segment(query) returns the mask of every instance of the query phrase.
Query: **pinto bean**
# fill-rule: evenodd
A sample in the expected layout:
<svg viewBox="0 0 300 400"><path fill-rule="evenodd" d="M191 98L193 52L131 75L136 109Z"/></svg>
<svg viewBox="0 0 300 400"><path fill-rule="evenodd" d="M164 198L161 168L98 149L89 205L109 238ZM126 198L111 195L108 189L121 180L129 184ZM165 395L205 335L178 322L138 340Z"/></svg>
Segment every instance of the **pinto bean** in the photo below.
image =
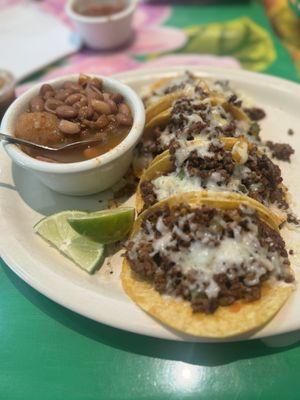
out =
<svg viewBox="0 0 300 400"><path fill-rule="evenodd" d="M65 134L70 135L78 134L80 132L80 128L79 124L66 120L61 120L59 123L58 128L59 126L59 130Z"/></svg>
<svg viewBox="0 0 300 400"><path fill-rule="evenodd" d="M64 104L63 102L54 98L50 98L48 99L47 99L44 105L45 110L48 112L56 114L55 113L56 109Z"/></svg>
<svg viewBox="0 0 300 400"><path fill-rule="evenodd" d="M99 94L99 95L103 100L103 94L99 88L95 85L94 84L90 84L89 87L91 90Z"/></svg>
<svg viewBox="0 0 300 400"><path fill-rule="evenodd" d="M92 78L91 83L92 85L101 90L102 90L103 81L99 78Z"/></svg>
<svg viewBox="0 0 300 400"><path fill-rule="evenodd" d="M131 111L127 104L123 103L120 103L118 107L119 113L130 116L131 115Z"/></svg>
<svg viewBox="0 0 300 400"><path fill-rule="evenodd" d="M105 102L110 106L111 112L111 113L115 114L116 112L117 114L118 108L116 104L113 100L109 99Z"/></svg>
<svg viewBox="0 0 300 400"><path fill-rule="evenodd" d="M122 113L118 113L116 116L117 121L120 125L127 126L131 126L133 122L133 119L131 115L126 115Z"/></svg>
<svg viewBox="0 0 300 400"><path fill-rule="evenodd" d="M77 83L69 81L67 81L63 84L63 88L68 90L74 93L78 92L82 89L81 85L80 85Z"/></svg>
<svg viewBox="0 0 300 400"><path fill-rule="evenodd" d="M81 105L82 106L86 106L88 105L88 101L86 97L87 96L82 95L81 100L80 98L79 102Z"/></svg>
<svg viewBox="0 0 300 400"><path fill-rule="evenodd" d="M113 124L117 124L117 122L116 115L112 114L110 115L107 116L107 117L110 123L111 122Z"/></svg>
<svg viewBox="0 0 300 400"><path fill-rule="evenodd" d="M64 89L60 89L56 92L55 97L55 98L64 102L68 96L69 96L73 93L71 91Z"/></svg>
<svg viewBox="0 0 300 400"><path fill-rule="evenodd" d="M55 91L51 92L53 91L48 91L44 94L43 98L45 101L51 98L54 98L55 95Z"/></svg>
<svg viewBox="0 0 300 400"><path fill-rule="evenodd" d="M68 105L72 106L72 105L80 100L82 95L79 93L75 93L70 95L65 99L65 103Z"/></svg>
<svg viewBox="0 0 300 400"><path fill-rule="evenodd" d="M43 84L40 89L39 93L43 98L44 96L47 92L52 92L53 94L54 90L53 87L51 85L47 84Z"/></svg>
<svg viewBox="0 0 300 400"><path fill-rule="evenodd" d="M33 113L34 112L44 111L44 102L41 96L35 96L30 102L30 109Z"/></svg>
<svg viewBox="0 0 300 400"><path fill-rule="evenodd" d="M94 112L93 108L89 105L90 106L83 106L79 109L78 114L78 118L81 120L85 119L89 119L93 117Z"/></svg>
<svg viewBox="0 0 300 400"><path fill-rule="evenodd" d="M79 76L78 83L83 87L85 87L87 84L89 80L89 77L86 75L81 73Z"/></svg>
<svg viewBox="0 0 300 400"><path fill-rule="evenodd" d="M82 107L83 106L79 103L81 102L77 102L73 104L72 107L79 112L79 111Z"/></svg>
<svg viewBox="0 0 300 400"><path fill-rule="evenodd" d="M74 118L78 115L78 111L73 108L73 107L66 105L62 105L56 108L56 115L61 118L68 119Z"/></svg>
<svg viewBox="0 0 300 400"><path fill-rule="evenodd" d="M106 127L109 123L109 121L106 115L103 114L97 119L96 124L97 128L102 129Z"/></svg>
<svg viewBox="0 0 300 400"><path fill-rule="evenodd" d="M81 120L83 121L81 122L84 126L93 130L97 129L96 123L97 122L86 119L83 119L85 120Z"/></svg>
<svg viewBox="0 0 300 400"><path fill-rule="evenodd" d="M120 104L119 103L123 102L124 98L121 94L117 93L113 93L110 95L110 99L114 101L116 104Z"/></svg>
<svg viewBox="0 0 300 400"><path fill-rule="evenodd" d="M103 96L102 93L94 90L93 89L91 86L88 86L86 90L87 96L87 97L90 102L95 99L96 100L103 100Z"/></svg>
<svg viewBox="0 0 300 400"><path fill-rule="evenodd" d="M97 121L100 115L96 112L94 112L92 119L93 121Z"/></svg>
<svg viewBox="0 0 300 400"><path fill-rule="evenodd" d="M101 114L109 114L111 113L111 109L109 105L105 102L100 100L92 100L91 103L92 106L95 111Z"/></svg>

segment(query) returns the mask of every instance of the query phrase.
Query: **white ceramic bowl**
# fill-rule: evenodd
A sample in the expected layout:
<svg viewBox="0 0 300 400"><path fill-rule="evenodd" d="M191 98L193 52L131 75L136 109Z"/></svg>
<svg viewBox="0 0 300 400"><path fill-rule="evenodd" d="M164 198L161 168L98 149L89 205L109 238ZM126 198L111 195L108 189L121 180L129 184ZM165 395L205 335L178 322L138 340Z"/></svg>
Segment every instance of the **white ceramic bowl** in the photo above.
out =
<svg viewBox="0 0 300 400"><path fill-rule="evenodd" d="M138 0L127 0L127 7L122 11L109 16L100 16L98 17L84 16L74 11L74 7L79 0L69 0L66 5L65 9L68 16L73 21L78 32L88 47L99 50L105 50L115 48L127 42L133 34L132 27L132 18L138 2ZM99 0L102 1L107 3L107 0Z"/></svg>
<svg viewBox="0 0 300 400"><path fill-rule="evenodd" d="M73 163L50 163L37 160L24 153L18 146L11 144L4 144L4 147L10 158L17 164L33 172L45 185L58 192L71 195L86 195L103 191L115 184L126 172L132 160L133 150L143 132L145 121L145 112L143 104L138 95L129 87L114 79L89 74L89 76L94 76L102 79L104 88L109 91L121 93L124 97L132 112L134 121L132 128L126 138L118 145L107 153L92 159L85 161ZM6 134L13 135L18 115L28 109L29 100L37 95L42 84L47 83L59 88L64 81L77 81L79 74L74 74L38 84L27 91L11 104L4 116L1 125L1 131Z"/></svg>

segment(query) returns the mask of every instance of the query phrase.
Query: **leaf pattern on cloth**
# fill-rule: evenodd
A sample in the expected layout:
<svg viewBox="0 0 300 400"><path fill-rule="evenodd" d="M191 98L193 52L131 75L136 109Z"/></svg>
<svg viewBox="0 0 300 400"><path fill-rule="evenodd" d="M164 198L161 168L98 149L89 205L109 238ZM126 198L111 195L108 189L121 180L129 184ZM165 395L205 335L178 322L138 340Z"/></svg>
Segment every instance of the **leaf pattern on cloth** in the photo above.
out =
<svg viewBox="0 0 300 400"><path fill-rule="evenodd" d="M295 62L295 63L300 75L300 18L294 13L292 7L291 9L287 1L288 0L276 0L271 2L265 0L264 2L268 16L269 16L271 23L275 32L279 37L287 48Z"/></svg>
<svg viewBox="0 0 300 400"><path fill-rule="evenodd" d="M180 51L180 53L195 53L221 55L231 56L236 58L244 68L256 71L261 71L266 69L276 58L276 51L270 35L266 30L247 17L244 17L220 23L215 23L193 26L186 29L189 38L186 45Z"/></svg>

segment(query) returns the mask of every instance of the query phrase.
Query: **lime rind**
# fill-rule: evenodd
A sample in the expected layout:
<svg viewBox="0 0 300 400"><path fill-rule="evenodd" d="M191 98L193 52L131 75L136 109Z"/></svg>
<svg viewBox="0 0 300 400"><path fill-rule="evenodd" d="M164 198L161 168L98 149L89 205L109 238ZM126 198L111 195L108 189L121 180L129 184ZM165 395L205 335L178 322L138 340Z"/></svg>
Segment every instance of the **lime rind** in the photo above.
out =
<svg viewBox="0 0 300 400"><path fill-rule="evenodd" d="M128 208L122 208L87 214L86 215L69 218L68 221L72 228L81 235L85 236L99 243L108 244L114 243L123 240L131 230L134 221L135 213L134 208Z"/></svg>
<svg viewBox="0 0 300 400"><path fill-rule="evenodd" d="M72 217L71 218L75 220L87 219L92 219L96 217L103 216L112 216L119 215L125 213L125 214L130 213L134 214L134 208L132 207L122 207L118 208L105 210L102 210L94 212L84 213L84 215L80 215Z"/></svg>
<svg viewBox="0 0 300 400"><path fill-rule="evenodd" d="M87 213L79 211L65 211L42 219L34 227L35 232L50 244L56 248L64 255L73 261L78 266L89 273L93 273L98 269L99 269L104 259L104 246L89 239L82 236L72 229L68 222L68 218L79 217L83 217Z"/></svg>

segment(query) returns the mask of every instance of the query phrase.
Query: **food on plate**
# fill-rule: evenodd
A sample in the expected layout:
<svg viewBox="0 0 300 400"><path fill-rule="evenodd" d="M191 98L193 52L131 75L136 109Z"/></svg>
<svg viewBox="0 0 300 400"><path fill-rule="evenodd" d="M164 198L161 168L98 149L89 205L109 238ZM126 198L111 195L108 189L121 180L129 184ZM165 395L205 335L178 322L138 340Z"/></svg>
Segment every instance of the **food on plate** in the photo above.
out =
<svg viewBox="0 0 300 400"><path fill-rule="evenodd" d="M199 97L203 99L207 97L211 97L217 99L222 102L226 101L238 107L242 107L244 112L248 115L251 120L258 121L264 118L266 114L263 110L257 107L253 107L248 105L243 105L245 99L235 90L230 85L229 80L213 80L209 78L202 78L193 74L189 71L185 71L185 73L172 77L163 78L149 85L148 87L144 88L143 98L146 109L147 122L163 111L165 111L167 106L170 107L172 102L177 99L184 96L191 97Z"/></svg>
<svg viewBox="0 0 300 400"><path fill-rule="evenodd" d="M224 191L233 192L244 194L261 203L273 211L278 219L280 225L286 218L288 208L286 188L283 186L280 168L272 162L268 156L260 152L258 148L244 139L226 138L222 141L218 140L206 141L177 142L156 159L152 163L142 176L137 192L136 203L138 212L160 201L177 194L191 191L206 190Z"/></svg>
<svg viewBox="0 0 300 400"><path fill-rule="evenodd" d="M155 82L148 87L143 97L143 99L146 109L146 122L148 122L156 116L170 107L174 101L181 97L188 96L192 97L195 96L202 98L209 97L209 89L206 82L202 79L195 76L188 71L176 78L164 78Z"/></svg>
<svg viewBox="0 0 300 400"><path fill-rule="evenodd" d="M114 243L123 240L127 236L131 229L135 218L135 212L134 208L126 207L115 208L117 209L105 210L84 215L82 215L69 217L68 221L72 228L78 233L91 239L98 243L107 244Z"/></svg>
<svg viewBox="0 0 300 400"><path fill-rule="evenodd" d="M86 215L87 213L79 211L63 211L63 212L44 218L34 226L34 231L50 244L59 250L62 254L70 259L78 266L85 271L91 274L98 270L101 266L104 259L104 246L80 235L72 229L68 222L68 218L82 217Z"/></svg>
<svg viewBox="0 0 300 400"><path fill-rule="evenodd" d="M259 131L257 123L253 123L243 111L242 109L228 102L221 102L217 99L209 97L205 99L182 97L172 103L172 107L153 118L146 126L144 134L141 141L136 147L134 161L134 168L137 175L140 175L143 169L147 167L154 157L166 150L174 141L181 140L186 140L205 139L209 140L224 137L239 137L243 136L254 142L259 141Z"/></svg>
<svg viewBox="0 0 300 400"><path fill-rule="evenodd" d="M122 142L131 130L133 122L132 111L121 94L106 91L103 87L101 79L80 74L77 82L65 81L58 87L54 87L49 84L42 85L39 94L30 100L27 110L19 115L14 132L15 136L35 143L57 148L63 145L89 139L99 139L99 143L91 145L84 145L55 153L42 150L33 150L23 145L22 149L31 156L40 160L49 159L55 162L67 163L87 160L106 153Z"/></svg>
<svg viewBox="0 0 300 400"><path fill-rule="evenodd" d="M87 271L94 273L103 262L106 245L123 241L132 233L126 242L121 277L123 287L128 296L145 311L167 326L183 333L206 338L227 338L255 331L272 319L288 299L295 287L294 267L297 260L288 256L295 254L287 246L297 246L296 230L284 226L284 222L299 222L291 211L288 189L284 185L280 168L270 158L259 135L260 128L258 122L265 117L265 111L252 105L230 86L228 81L204 79L187 72L179 77L162 79L146 88L144 99L147 121L142 139L136 148L132 167L135 177L141 177L135 199L138 217L135 221L135 209L129 206L90 213L68 211L43 219L35 228L36 232ZM96 135L99 129L107 139L109 127L117 121L127 135L132 124L132 114L121 95L104 93L101 81L81 75L77 84L67 82L58 90L46 85L37 98L31 101L29 112L20 115L16 130L42 143L55 146L77 137L81 138L86 130ZM283 159L289 159L291 151L290 147L269 142L269 147ZM49 103L54 100L64 102L63 110L70 110L70 117L62 116L59 104L49 111ZM135 181L131 181L128 186L117 187L116 198L134 186ZM75 96L80 105L75 116L68 107L75 109L70 97ZM85 114L80 120L82 109L89 111L93 108L93 116ZM63 93L72 89L74 84L74 90L63 99ZM117 207L116 199L107 201ZM110 122L100 127L105 118ZM31 123L32 114L38 123Z"/></svg>
<svg viewBox="0 0 300 400"><path fill-rule="evenodd" d="M121 0L115 1L111 5L112 1L106 1L99 3L92 0L87 0L80 2L74 6L74 11L84 16L96 17L103 16L110 16L114 14L118 13L122 11L126 8L126 2Z"/></svg>
<svg viewBox="0 0 300 400"><path fill-rule="evenodd" d="M203 193L191 192L172 197L158 203L141 214L135 223L131 237L127 243L122 273L122 281L125 292L145 311L168 326L182 332L198 336L216 338L224 338L252 331L259 328L270 320L284 304L294 289L294 278L285 244L270 214L269 210L262 206L258 207L244 195L209 192Z"/></svg>
<svg viewBox="0 0 300 400"><path fill-rule="evenodd" d="M291 145L284 143L275 143L271 141L266 141L266 145L269 149L271 152L272 157L278 160L290 162L291 161L291 157L295 152L295 151L291 146Z"/></svg>
<svg viewBox="0 0 300 400"><path fill-rule="evenodd" d="M101 266L104 260L105 254L105 245L115 243L125 239L130 231L134 222L135 212L134 208L126 207L123 207L111 210L106 210L90 213L79 211L64 211L42 219L34 227L34 231L44 239L59 250L62 254L69 258L82 269L91 274L97 271Z"/></svg>

